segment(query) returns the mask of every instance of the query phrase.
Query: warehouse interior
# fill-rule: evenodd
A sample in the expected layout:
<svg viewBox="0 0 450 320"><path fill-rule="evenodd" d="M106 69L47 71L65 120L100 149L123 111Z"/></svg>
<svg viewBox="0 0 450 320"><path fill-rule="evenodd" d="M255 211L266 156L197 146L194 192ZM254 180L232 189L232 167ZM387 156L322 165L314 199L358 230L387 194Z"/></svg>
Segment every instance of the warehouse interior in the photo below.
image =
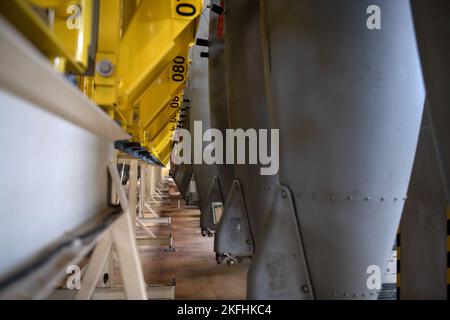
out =
<svg viewBox="0 0 450 320"><path fill-rule="evenodd" d="M0 138L2 142L0 202L0 300L445 300L450 295L450 95L449 87L450 71L450 2L443 0L9 0L0 2Z"/></svg>

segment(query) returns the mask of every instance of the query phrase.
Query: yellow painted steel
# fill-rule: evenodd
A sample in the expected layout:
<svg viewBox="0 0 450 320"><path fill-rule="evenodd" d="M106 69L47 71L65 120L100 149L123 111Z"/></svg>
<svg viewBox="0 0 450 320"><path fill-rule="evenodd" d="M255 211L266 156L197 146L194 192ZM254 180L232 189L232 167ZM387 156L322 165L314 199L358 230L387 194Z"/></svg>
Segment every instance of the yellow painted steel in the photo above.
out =
<svg viewBox="0 0 450 320"><path fill-rule="evenodd" d="M151 126L152 130L146 131L147 135L146 146L162 163L168 163L170 157L170 153L172 149L172 143L174 134L177 127L182 96L180 95L175 97L169 105L167 105L159 115L158 120ZM163 120L169 118L169 123L163 121ZM174 106L178 105L178 107Z"/></svg>
<svg viewBox="0 0 450 320"><path fill-rule="evenodd" d="M68 1L66 0L30 0L31 3L40 7L47 8L51 8L60 7L66 5Z"/></svg>
<svg viewBox="0 0 450 320"><path fill-rule="evenodd" d="M189 66L188 51L194 41L199 19L203 5L203 0L98 0L98 12L94 12L94 0L9 0L0 2L0 10L35 46L43 52L61 73L73 73L78 75L78 87L84 94L101 107L126 130L132 135L134 141L151 151L155 157L165 164L169 161L173 135L176 128ZM91 73L94 67L89 65L89 61L95 59L95 73ZM95 16L98 16L98 29L94 30ZM96 38L93 37L93 31L97 31ZM98 43L92 43L95 38Z"/></svg>
<svg viewBox="0 0 450 320"><path fill-rule="evenodd" d="M93 29L93 0L79 0L77 1L64 1L67 3L63 6L57 6L54 10L53 26L53 31L59 41L69 50L70 54L80 66L83 71L84 72L88 66L89 60L89 48L91 44Z"/></svg>
<svg viewBox="0 0 450 320"><path fill-rule="evenodd" d="M64 72L69 72L77 74L84 74L88 66L89 56L89 49L91 42L93 21L93 0L64 1L60 0L10 0L8 1L0 1L0 11L3 15L55 64L55 68L59 71ZM45 15L46 11L47 8L49 13Z"/></svg>
<svg viewBox="0 0 450 320"><path fill-rule="evenodd" d="M80 79L84 92L91 97L94 102L101 106L131 134L134 140L152 152L155 157L164 163L168 163L167 150L159 147L168 140L172 140L173 132L165 130L167 126L175 129L182 98L182 91L186 83L188 64L188 51L194 40L202 5L202 0L173 0L167 1L145 0L111 0L107 2L103 0L100 4L98 44L96 59L97 65L102 61L109 63L114 71L108 74L102 74L97 71L93 80L93 86L85 79Z"/></svg>
<svg viewBox="0 0 450 320"><path fill-rule="evenodd" d="M154 153L157 154L155 147L157 145L163 140L167 138L172 138L174 131L176 127L182 99L182 96L179 91L174 93L170 90L178 90L168 85L158 85L146 95L145 95L140 103L140 117L141 121L140 132L140 141ZM148 106L157 106L152 108ZM171 96L171 94L175 94L175 96ZM172 130L165 130L168 128Z"/></svg>
<svg viewBox="0 0 450 320"><path fill-rule="evenodd" d="M93 100L111 113L132 136L134 141L139 142L156 156L162 163L168 163L167 150L156 147L167 140L171 140L173 133L166 132L165 128L178 113L182 98L181 94L186 82L188 66L188 51L194 40L198 22L202 7L202 1L198 0L166 1L143 0L127 2L126 6L120 6L121 18L120 40L107 42L118 44L108 50L102 50L100 43L103 36L102 26L113 21L117 21L118 4L104 10L101 3L100 18L99 53L102 52L102 57L97 56L97 61L104 57L114 65L114 73L108 76L102 76L96 75L93 96ZM117 39L117 23L107 26L109 31L114 31Z"/></svg>
<svg viewBox="0 0 450 320"><path fill-rule="evenodd" d="M101 0L99 6L99 16L98 27L96 61L97 67L103 60L111 63L112 71L110 75L103 75L96 71L94 77L89 77L88 81L92 82L92 92L85 92L93 101L104 108L113 119L117 117L113 109L117 106L116 81L116 72L117 58L121 34L122 4L122 0ZM87 80L79 80L84 82Z"/></svg>
<svg viewBox="0 0 450 320"><path fill-rule="evenodd" d="M180 56L185 58L183 69L187 70L186 60L189 44L193 42L196 28L196 20L201 12L201 1L197 0L171 1L156 1L142 0L128 26L120 42L117 70L117 77L118 95L117 99L118 109L122 119L126 121L128 126L133 123L133 107L150 88L161 81L168 82L170 74L165 74L171 67L175 58ZM175 9L181 5L190 5L192 15L188 17L177 13L182 11ZM184 72L182 75L173 77L179 82L172 84L173 92L183 85L186 77Z"/></svg>

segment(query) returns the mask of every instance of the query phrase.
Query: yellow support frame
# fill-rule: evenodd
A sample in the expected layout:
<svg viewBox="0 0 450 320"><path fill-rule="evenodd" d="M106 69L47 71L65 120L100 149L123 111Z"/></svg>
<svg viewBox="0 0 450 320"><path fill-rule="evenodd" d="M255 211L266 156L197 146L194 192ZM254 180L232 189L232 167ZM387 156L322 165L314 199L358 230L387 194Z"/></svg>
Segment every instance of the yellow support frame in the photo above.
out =
<svg viewBox="0 0 450 320"><path fill-rule="evenodd" d="M92 87L92 91L84 91L93 101L104 108L113 119L117 117L114 110L117 105L116 80L116 71L117 59L119 47L123 14L122 9L122 0L101 0L99 6L98 36L97 43L96 61L97 65L102 61L109 61L113 69L110 76L102 75L96 70L94 77L88 77L88 80L80 78L80 82L90 83L87 89ZM132 2L132 0L126 2Z"/></svg>
<svg viewBox="0 0 450 320"><path fill-rule="evenodd" d="M198 19L202 6L202 1L198 0L168 1L160 1L142 0L127 28L120 43L117 72L118 104L117 112L124 127L138 140L142 137L142 130L136 129L136 123L146 128L150 125L154 112L159 113L164 106L170 102L175 93L185 85L187 65L187 55L189 46L194 40ZM171 71L175 60L179 62L183 59L178 69L184 71L174 76ZM178 14L177 6L190 6L191 10L189 17L183 10L183 15ZM138 115L140 120L136 121L136 107Z"/></svg>
<svg viewBox="0 0 450 320"><path fill-rule="evenodd" d="M162 1L142 0L136 11L121 40L119 52L120 52L117 70L118 74L119 105L125 106L134 104L152 84L156 79L169 65L176 56L183 52L182 56L186 55L190 43L194 41L196 26L195 21L201 13L202 0ZM176 14L180 11L175 8L181 5L189 5L192 9L190 16ZM190 35L186 38L186 33Z"/></svg>
<svg viewBox="0 0 450 320"><path fill-rule="evenodd" d="M177 116L181 107L182 97L180 93L180 88L172 88L169 86L160 85L162 86L156 86L155 90L152 90L149 94L144 96L140 103L140 118L141 122L139 139L146 145L152 142L157 143L158 137L162 129L170 123L171 119L175 118L177 121Z"/></svg>
<svg viewBox="0 0 450 320"><path fill-rule="evenodd" d="M188 57L189 47L193 44L203 5L203 0L99 0L99 12L95 74L91 76L86 74L89 64L89 52L93 38L94 16L94 0L9 0L0 2L0 11L38 48L54 63L56 69L63 73L75 73L78 77L78 88L95 103L102 107L112 118L118 121L132 135L133 141L139 142L156 156L164 164L169 160L173 134L176 129L185 84L187 79L189 62ZM74 16L73 9L79 7L80 11ZM80 23L73 27L74 17Z"/></svg>
<svg viewBox="0 0 450 320"><path fill-rule="evenodd" d="M188 51L194 40L203 4L201 0L173 0L167 1L145 0L111 0L107 5L102 1L100 5L99 38L97 61L108 60L114 67L114 71L108 75L100 75L97 71L94 80L94 88L91 95L93 101L100 105L133 136L133 141L139 142L163 162L167 163L166 149L163 158L159 153L163 150L160 145L167 145L166 140L171 141L173 134L167 133L166 126L170 126L170 119L178 116L182 98L181 93L186 83L188 64ZM88 81L84 80L84 90L91 88ZM176 99L180 102L174 109L173 104Z"/></svg>
<svg viewBox="0 0 450 320"><path fill-rule="evenodd" d="M89 48L91 44L93 21L93 0L66 1L62 0L10 0L6 1L0 1L0 12L44 54L55 64L56 69L62 72L71 72L77 74L84 74L88 66L89 58ZM48 25L40 16L33 7L37 8L48 9L53 13L53 18ZM67 23L67 19L79 19L79 28L70 29ZM76 16L71 17L70 5L77 5L80 11L71 14Z"/></svg>
<svg viewBox="0 0 450 320"><path fill-rule="evenodd" d="M170 118L169 123L160 129L156 135L152 140L152 147L151 149L153 153L160 156L160 158L164 159L164 156L170 156L171 149L172 145L173 137L177 128L177 125L179 117L179 109L174 112L172 110L172 115ZM168 158L163 162L167 164Z"/></svg>

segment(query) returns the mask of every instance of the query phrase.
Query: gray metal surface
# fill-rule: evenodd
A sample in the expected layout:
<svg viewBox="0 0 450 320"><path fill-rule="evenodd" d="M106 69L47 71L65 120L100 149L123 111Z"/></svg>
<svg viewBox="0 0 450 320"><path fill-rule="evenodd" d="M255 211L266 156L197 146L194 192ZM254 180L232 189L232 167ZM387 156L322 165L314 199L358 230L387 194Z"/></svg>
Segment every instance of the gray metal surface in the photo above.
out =
<svg viewBox="0 0 450 320"><path fill-rule="evenodd" d="M376 290L367 288L367 268L373 264L384 270L395 237L404 203L414 159L424 102L424 91L409 3L407 0L385 1L269 0L263 1L267 39L264 49L269 59L267 73L271 99L270 107L273 126L280 128L280 182L292 191L315 298L322 299L376 299ZM382 30L367 30L365 10L373 3L383 8Z"/></svg>
<svg viewBox="0 0 450 320"><path fill-rule="evenodd" d="M226 27L224 24L225 16L219 16L211 11L209 25L209 86L209 102L210 124L212 128L219 129L225 135L225 129L229 128L229 121L227 111L227 97L225 77L224 37L225 38ZM224 164L222 165L216 165L216 174L218 177L224 199L227 198L234 177L233 166ZM221 34L219 26L219 19L223 25L224 34ZM211 4L221 5L221 0L212 0ZM224 150L224 158L226 154L226 150Z"/></svg>
<svg viewBox="0 0 450 320"><path fill-rule="evenodd" d="M7 272L9 268L16 266L52 241L96 215L107 206L107 176L106 163L112 158L113 146L111 142L92 134L21 99L0 90L0 136L6 152L0 158L0 165L2 169L2 184L0 195L0 273ZM36 228L37 219L40 227Z"/></svg>
<svg viewBox="0 0 450 320"><path fill-rule="evenodd" d="M270 129L268 106L265 93L264 71L261 47L259 1L251 0L227 0L226 5L227 11L225 21L226 27L225 50L227 99L229 118L229 128L256 129ZM260 164L249 164L243 165L235 164L234 168L235 176L240 182L242 187L253 239L257 251L259 235L263 232L263 227L273 198L275 187L278 183L278 175L264 176L260 174Z"/></svg>
<svg viewBox="0 0 450 320"><path fill-rule="evenodd" d="M206 232L210 232L215 229L215 222L213 209L212 204L216 202L224 203L224 199L222 197L222 193L218 179L215 175L212 179L204 200L203 205L200 209L201 209L200 222L200 226L202 231L202 235L206 235Z"/></svg>
<svg viewBox="0 0 450 320"><path fill-rule="evenodd" d="M179 190L185 200L186 200L188 195L188 191L189 183L191 179L193 171L193 169L191 165L183 165L182 168L182 174Z"/></svg>
<svg viewBox="0 0 450 320"><path fill-rule="evenodd" d="M265 223L263 241L256 251L252 259L252 263L248 274L247 289L247 295L249 299L294 299L307 300L313 298L312 289L305 259L301 237L299 233L298 224L291 193L287 187L281 186L276 188L273 202L268 219Z"/></svg>
<svg viewBox="0 0 450 320"><path fill-rule="evenodd" d="M224 211L220 220L216 226L216 231L214 239L214 250L218 256L228 255L241 258L250 257L253 253L253 242L251 238L250 229L247 217L241 186L239 182L235 180L225 202Z"/></svg>
<svg viewBox="0 0 450 320"><path fill-rule="evenodd" d="M182 195L185 200L187 200L188 192L188 188L190 180L193 174L193 165L190 163L182 163L176 166L176 171L175 182L181 195ZM183 102L183 107L187 110L184 114L184 122L182 122L181 127L186 130L190 131L190 119L191 115L188 109L190 104L187 102Z"/></svg>
<svg viewBox="0 0 450 320"><path fill-rule="evenodd" d="M109 201L107 163L113 157L113 141L127 139L128 135L124 132L97 107L92 105L79 91L57 73L45 58L0 18L0 50L2 58L0 62L0 135L3 151L0 161L2 181L0 191L0 277L8 273L63 236L85 222L97 216L99 212L106 208Z"/></svg>
<svg viewBox="0 0 450 320"><path fill-rule="evenodd" d="M189 93L191 102L190 117L190 124L192 139L192 143L195 138L193 130L194 126L194 121L202 121L203 130L210 129L210 115L209 106L210 102L209 95L208 68L208 59L200 57L200 53L206 50L204 47L194 46L192 50L191 64L190 68ZM213 178L216 174L216 169L214 165L198 164L194 164L193 167L197 184L199 196L200 208L207 207L205 200ZM197 38L208 38L209 19L209 10L205 4L205 8L201 18L197 34ZM209 143L203 143L204 148Z"/></svg>
<svg viewBox="0 0 450 320"><path fill-rule="evenodd" d="M188 189L187 196L186 204L191 205L198 205L199 197L197 189L198 190L197 184L195 178L195 174L192 174L191 180L190 180Z"/></svg>

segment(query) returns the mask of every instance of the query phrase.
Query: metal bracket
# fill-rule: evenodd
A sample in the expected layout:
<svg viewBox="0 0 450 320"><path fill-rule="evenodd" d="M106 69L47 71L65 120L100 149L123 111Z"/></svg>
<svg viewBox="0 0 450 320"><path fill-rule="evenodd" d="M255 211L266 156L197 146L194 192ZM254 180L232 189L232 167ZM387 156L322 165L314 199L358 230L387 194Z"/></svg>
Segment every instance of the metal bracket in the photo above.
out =
<svg viewBox="0 0 450 320"><path fill-rule="evenodd" d="M248 275L247 292L249 299L293 299L306 300L313 299L313 294L302 242L291 193L287 187L283 186L279 186L276 191L274 199L265 228L265 234L262 235L260 244L254 254Z"/></svg>
<svg viewBox="0 0 450 320"><path fill-rule="evenodd" d="M102 235L95 248L81 284L81 290L75 295L75 299L80 300L91 299L104 269L104 266L112 250L116 251L118 256L126 298L131 299L147 300L147 293L141 264L137 249L134 231L135 227L130 216L130 211L129 203L124 190L121 184L115 163L109 163L108 168L113 185L114 184L123 212L122 216L115 222L113 226Z"/></svg>
<svg viewBox="0 0 450 320"><path fill-rule="evenodd" d="M200 225L203 237L204 236L208 235L212 236L211 230L215 230L214 211L213 213L212 203L219 202L223 203L223 199L218 177L214 176L209 188L205 200L201 199L202 207L201 205Z"/></svg>
<svg viewBox="0 0 450 320"><path fill-rule="evenodd" d="M230 193L229 193L221 219L217 225L215 234L214 249L216 253L217 261L219 263L227 256L234 256L239 258L252 256L253 252L253 243L250 231L244 200L240 183L236 180L234 180L232 186Z"/></svg>

